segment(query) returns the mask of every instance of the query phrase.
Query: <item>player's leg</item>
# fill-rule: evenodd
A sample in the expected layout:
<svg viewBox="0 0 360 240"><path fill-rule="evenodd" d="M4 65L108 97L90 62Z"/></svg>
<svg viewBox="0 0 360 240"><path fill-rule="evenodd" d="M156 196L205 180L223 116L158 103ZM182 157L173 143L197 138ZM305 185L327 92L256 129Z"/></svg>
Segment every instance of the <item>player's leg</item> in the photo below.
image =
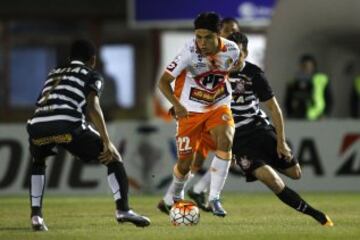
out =
<svg viewBox="0 0 360 240"><path fill-rule="evenodd" d="M285 185L277 173L273 169L278 169L289 174L289 176L295 177L299 177L301 173L300 168L296 159L287 160L283 158L279 158L276 151L277 144L277 140L275 132L273 129L269 129L258 132L258 138L262 139L261 144L257 146L257 150L263 149L263 158L266 165L261 167L256 168L253 172L253 175L260 180L271 189L278 197L282 201L289 206L297 210L298 211L311 216L315 218L319 223L327 225L333 225L330 219L323 213L313 208L294 191L286 186Z"/></svg>
<svg viewBox="0 0 360 240"><path fill-rule="evenodd" d="M323 225L333 226L333 224L329 217L320 211L316 209L311 206L294 191L286 186L282 180L276 172L268 165L264 165L254 170L253 174L256 178L262 182L274 192L280 200L289 206L298 211L311 216L316 220Z"/></svg>
<svg viewBox="0 0 360 240"><path fill-rule="evenodd" d="M223 208L220 202L220 194L225 184L231 162L232 156L232 143L235 130L233 120L230 109L221 107L213 113L208 126L210 130L211 135L216 147L215 154L210 166L211 172L211 178L209 196L209 205L213 211L214 215L222 217L226 216L226 212Z"/></svg>
<svg viewBox="0 0 360 240"><path fill-rule="evenodd" d="M31 221L32 227L34 231L46 231L48 230L45 224L42 211L43 205L43 199L45 187L46 177L46 173L45 171L46 165L45 161L48 156L57 154L52 150L55 145L51 143L50 139L42 136L43 132L38 126L28 125L27 128L29 135L29 140L31 159L31 171L29 191L30 196L31 208ZM46 131L50 132L50 128Z"/></svg>
<svg viewBox="0 0 360 240"><path fill-rule="evenodd" d="M193 187L188 190L188 194L191 199L193 199L200 208L206 211L208 211L208 209L206 205L206 194L207 190L209 187L211 174L209 170L193 185ZM208 151L204 145L203 147L201 143L197 152L196 151L195 159L192 165L191 170L193 174L198 171L202 167L207 155L208 155Z"/></svg>
<svg viewBox="0 0 360 240"><path fill-rule="evenodd" d="M146 217L139 215L130 209L128 201L128 178L122 159L113 158L106 166L108 171L107 177L109 185L112 191L116 207L115 217L119 223L126 222L130 222L140 227L144 227L150 225L150 220ZM63 146L72 153L84 161L97 161L98 157L102 151L103 147L103 144L97 132L89 127L85 129L78 129L73 132L73 141L70 143Z"/></svg>
<svg viewBox="0 0 360 240"><path fill-rule="evenodd" d="M106 165L108 169L108 182L113 194L116 205L116 213L115 211L116 220L120 223L126 222L130 222L134 224L139 227L145 227L150 225L150 219L137 213L130 209L128 201L128 180L125 168L122 161L118 159L115 159Z"/></svg>
<svg viewBox="0 0 360 240"><path fill-rule="evenodd" d="M177 151L178 159L173 169L173 178L171 183L164 197L158 204L158 209L164 213L168 213L170 207L173 203L175 199L175 202L184 198L184 189L185 185L189 179L192 175L190 171L194 157L200 142L201 136L201 131L203 123L203 114L191 114L189 117L178 119L177 137L176 135L177 147Z"/></svg>
<svg viewBox="0 0 360 240"><path fill-rule="evenodd" d="M261 131L261 136L263 139L263 147L262 147L266 153L268 157L265 159L269 159L269 165L283 174L292 179L297 180L301 178L301 168L297 160L294 156L291 160L286 160L282 158L279 158L276 150L277 146L277 139L275 131L273 128L269 128L269 129Z"/></svg>
<svg viewBox="0 0 360 240"><path fill-rule="evenodd" d="M32 227L34 231L46 231L48 230L44 222L42 211L42 203L45 187L45 167L46 169L45 162L45 158L36 158L32 157L31 172L30 189L31 211L31 215Z"/></svg>
<svg viewBox="0 0 360 240"><path fill-rule="evenodd" d="M158 203L157 208L162 212L166 214L168 214L174 202L175 184L175 178L173 178L162 200ZM191 172L188 177L187 181L185 183L184 188L190 183L196 173L202 166L205 159L202 155L201 144L200 145L195 155L195 158L192 163L190 168ZM200 208L205 206L205 204L202 199L205 199L205 194L202 192L198 193L194 193L191 187L188 192L189 197L195 201L198 205ZM181 199L184 199L184 190L181 193Z"/></svg>
<svg viewBox="0 0 360 240"><path fill-rule="evenodd" d="M203 114L192 114L187 117L179 119L178 122L177 134L176 138L177 142L177 146L178 160L176 164L173 169L174 193L174 200L178 200L182 199L182 192L187 181L191 173L190 172L192 164L194 160L195 154L199 146L201 138L201 135L205 119Z"/></svg>
<svg viewBox="0 0 360 240"><path fill-rule="evenodd" d="M175 165L173 169L173 187L172 192L174 201L182 200L184 197L184 191L185 185L189 179L191 175L192 175L190 171L190 167L194 158L194 154L193 154L185 156L181 156Z"/></svg>
<svg viewBox="0 0 360 240"><path fill-rule="evenodd" d="M169 214L171 208L174 203L173 199L175 186L174 178L172 178L172 180L166 191L166 192L163 198L158 202L157 207L160 211L166 214Z"/></svg>
<svg viewBox="0 0 360 240"><path fill-rule="evenodd" d="M160 200L157 206L158 209L162 212L168 215L171 208L174 203L175 187L177 186L177 182L175 178L173 177L171 182L168 188L167 189L165 194L162 200ZM192 178L193 178L194 174L191 169L191 173L189 174L182 191L181 191L180 195L180 199L184 199L184 188L190 183Z"/></svg>
<svg viewBox="0 0 360 240"><path fill-rule="evenodd" d="M295 180L299 180L301 178L302 174L300 165L297 162L296 165L290 167L285 169L282 169L281 172L282 173L288 177L289 177Z"/></svg>

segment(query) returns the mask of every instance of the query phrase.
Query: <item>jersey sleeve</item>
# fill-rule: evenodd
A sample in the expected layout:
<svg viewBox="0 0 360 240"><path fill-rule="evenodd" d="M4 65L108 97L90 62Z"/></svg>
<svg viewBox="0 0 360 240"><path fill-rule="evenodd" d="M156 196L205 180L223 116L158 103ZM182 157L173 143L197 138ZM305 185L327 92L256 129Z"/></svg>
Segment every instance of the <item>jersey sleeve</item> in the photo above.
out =
<svg viewBox="0 0 360 240"><path fill-rule="evenodd" d="M273 91L264 73L265 72L260 71L254 76L253 81L253 85L254 91L257 95L260 101L263 102L268 100L272 98L274 95Z"/></svg>
<svg viewBox="0 0 360 240"><path fill-rule="evenodd" d="M91 91L94 91L98 97L100 97L103 91L104 87L104 80L102 76L97 72L93 72L91 73L90 73L88 81L86 87L86 92L87 96Z"/></svg>
<svg viewBox="0 0 360 240"><path fill-rule="evenodd" d="M190 53L188 45L185 45L185 46L179 53L171 63L167 65L166 69L165 71L167 72L175 78L179 76L184 69L188 67L190 58Z"/></svg>

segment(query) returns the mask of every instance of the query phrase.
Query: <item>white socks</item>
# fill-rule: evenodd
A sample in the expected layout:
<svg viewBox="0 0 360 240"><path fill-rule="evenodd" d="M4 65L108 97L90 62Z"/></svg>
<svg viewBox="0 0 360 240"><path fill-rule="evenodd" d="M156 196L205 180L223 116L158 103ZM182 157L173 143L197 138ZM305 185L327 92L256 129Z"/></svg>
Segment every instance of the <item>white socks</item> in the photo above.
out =
<svg viewBox="0 0 360 240"><path fill-rule="evenodd" d="M176 198L184 199L184 189L189 183L194 176L195 175L190 173L185 176L184 179L179 179L175 176L173 174L173 178L171 183L167 190L167 191L163 199L166 205L171 205L175 202L173 200L174 196ZM179 191L181 192L176 195L176 191L179 192Z"/></svg>
<svg viewBox="0 0 360 240"><path fill-rule="evenodd" d="M41 207L41 203L43 192L45 181L45 176L43 175L31 175L31 203L32 207Z"/></svg>
<svg viewBox="0 0 360 240"><path fill-rule="evenodd" d="M223 188L226 180L231 162L230 160L225 160L221 159L214 155L210 168L194 186L192 190L196 193L200 193L206 191L210 184L209 200L218 199ZM173 179L163 199L166 205L173 205L173 198L184 199L184 190L185 186L189 183L194 176L194 174L189 174L182 179L180 179L173 175Z"/></svg>
<svg viewBox="0 0 360 240"><path fill-rule="evenodd" d="M163 198L164 201L166 205L172 205L173 203L173 198L175 186L174 180L174 176L169 187L168 188L166 193L164 197Z"/></svg>
<svg viewBox="0 0 360 240"><path fill-rule="evenodd" d="M209 201L220 198L220 194L225 184L231 162L230 160L225 160L221 159L216 156L215 156L212 161L210 168L211 174L211 179L209 197Z"/></svg>
<svg viewBox="0 0 360 240"><path fill-rule="evenodd" d="M193 190L194 192L199 194L208 190L210 184L211 178L211 172L212 171L208 170L206 172L196 184L194 185Z"/></svg>

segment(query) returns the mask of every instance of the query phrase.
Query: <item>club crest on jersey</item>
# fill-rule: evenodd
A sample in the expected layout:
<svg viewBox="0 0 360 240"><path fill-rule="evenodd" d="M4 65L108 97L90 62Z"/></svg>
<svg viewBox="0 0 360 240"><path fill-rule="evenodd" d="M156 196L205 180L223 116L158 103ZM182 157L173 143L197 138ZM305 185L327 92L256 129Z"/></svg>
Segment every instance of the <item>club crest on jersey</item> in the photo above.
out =
<svg viewBox="0 0 360 240"><path fill-rule="evenodd" d="M246 170L250 168L251 162L247 157L248 156L242 156L244 157L240 157L240 161L239 162L241 166L244 170Z"/></svg>
<svg viewBox="0 0 360 240"><path fill-rule="evenodd" d="M233 93L238 94L243 94L245 91L245 80L241 79L240 78L237 82L236 80L235 87L233 89Z"/></svg>

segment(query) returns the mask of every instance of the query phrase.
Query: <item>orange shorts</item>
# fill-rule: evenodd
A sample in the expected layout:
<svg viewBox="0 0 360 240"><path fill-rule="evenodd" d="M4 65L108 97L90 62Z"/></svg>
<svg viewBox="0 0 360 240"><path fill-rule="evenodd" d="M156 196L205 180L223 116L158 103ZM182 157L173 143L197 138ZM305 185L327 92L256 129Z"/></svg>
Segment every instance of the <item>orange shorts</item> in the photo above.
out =
<svg viewBox="0 0 360 240"><path fill-rule="evenodd" d="M188 117L179 119L177 123L178 125L176 140L177 140L177 150L179 159L189 158L189 156L193 156L195 152L200 152L198 153L202 154L205 158L210 150L216 150L216 145L212 138L210 134L210 130L216 127L221 125L225 125L234 126L234 122L230 108L226 106L221 106L217 108L204 113L190 113Z"/></svg>
<svg viewBox="0 0 360 240"><path fill-rule="evenodd" d="M209 153L210 152L215 150L211 145L213 144L213 140L211 139L210 138L211 142L207 143L206 142L208 141L200 141L199 145L196 151L196 154L198 154L202 156L204 160L205 159L206 159Z"/></svg>

